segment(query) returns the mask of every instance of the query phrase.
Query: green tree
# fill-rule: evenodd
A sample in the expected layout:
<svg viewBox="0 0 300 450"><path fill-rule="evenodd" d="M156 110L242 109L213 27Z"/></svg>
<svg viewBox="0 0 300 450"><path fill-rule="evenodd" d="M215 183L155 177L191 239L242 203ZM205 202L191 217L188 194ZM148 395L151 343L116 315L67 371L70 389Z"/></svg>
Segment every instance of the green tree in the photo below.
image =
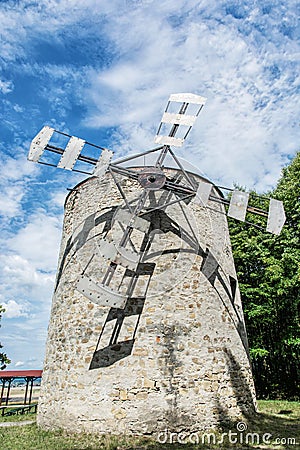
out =
<svg viewBox="0 0 300 450"><path fill-rule="evenodd" d="M8 365L11 361L8 358L6 354L2 352L0 352L0 370L6 369L5 368L7 363ZM5 310L0 304L0 319L1 321L2 313L6 311ZM3 347L0 342L0 349L3 348Z"/></svg>
<svg viewBox="0 0 300 450"><path fill-rule="evenodd" d="M284 202L287 218L287 222L279 236L274 236L231 220L230 229L232 245L244 309L247 328L255 382L258 395L264 398L282 398L299 399L300 358L299 319L300 295L300 206L299 198L300 190L299 182L300 178L300 152L284 170L275 190L270 195Z"/></svg>

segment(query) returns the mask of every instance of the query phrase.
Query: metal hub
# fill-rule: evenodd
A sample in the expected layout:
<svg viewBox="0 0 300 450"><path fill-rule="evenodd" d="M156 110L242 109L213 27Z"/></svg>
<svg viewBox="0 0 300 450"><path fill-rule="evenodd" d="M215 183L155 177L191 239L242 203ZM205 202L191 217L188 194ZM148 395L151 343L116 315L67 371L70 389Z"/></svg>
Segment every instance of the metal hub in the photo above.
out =
<svg viewBox="0 0 300 450"><path fill-rule="evenodd" d="M157 190L161 189L164 185L166 180L166 176L162 170L154 167L148 167L150 168L143 169L140 173L138 177L138 180L142 187L146 189L153 190Z"/></svg>

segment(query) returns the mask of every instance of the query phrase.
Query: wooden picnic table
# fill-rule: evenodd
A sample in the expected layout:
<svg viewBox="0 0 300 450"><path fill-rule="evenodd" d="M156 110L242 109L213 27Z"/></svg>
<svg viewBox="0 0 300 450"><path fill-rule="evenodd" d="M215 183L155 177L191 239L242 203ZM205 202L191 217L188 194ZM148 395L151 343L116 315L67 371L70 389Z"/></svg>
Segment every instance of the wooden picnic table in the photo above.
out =
<svg viewBox="0 0 300 450"><path fill-rule="evenodd" d="M37 410L37 403L32 403L34 404L30 404L24 405L16 404L0 406L0 408L2 416L8 416L18 414L23 414L31 412L31 411L36 412ZM9 409L8 411L6 410Z"/></svg>

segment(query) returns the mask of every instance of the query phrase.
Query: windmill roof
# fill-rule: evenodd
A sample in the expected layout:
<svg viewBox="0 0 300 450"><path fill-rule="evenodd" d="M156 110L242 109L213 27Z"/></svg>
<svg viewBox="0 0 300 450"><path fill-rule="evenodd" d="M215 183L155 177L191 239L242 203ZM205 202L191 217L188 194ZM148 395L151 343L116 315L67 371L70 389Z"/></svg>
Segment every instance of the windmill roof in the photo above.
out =
<svg viewBox="0 0 300 450"><path fill-rule="evenodd" d="M151 153L142 156L138 155L140 154L132 155L133 159L119 164L125 167L136 167L151 166L155 165L157 158L157 154ZM186 171L199 176L209 181L207 175L198 168L191 163L185 159L178 156L177 158L182 166ZM163 164L164 168L173 168L178 170L179 168L176 162L170 154L167 154ZM118 163L118 160L115 161Z"/></svg>

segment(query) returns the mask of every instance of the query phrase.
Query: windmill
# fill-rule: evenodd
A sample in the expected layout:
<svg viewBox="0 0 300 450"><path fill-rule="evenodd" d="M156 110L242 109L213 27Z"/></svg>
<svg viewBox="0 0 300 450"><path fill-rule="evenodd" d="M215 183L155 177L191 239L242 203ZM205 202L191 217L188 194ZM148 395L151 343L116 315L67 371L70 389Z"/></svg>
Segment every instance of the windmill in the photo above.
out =
<svg viewBox="0 0 300 450"><path fill-rule="evenodd" d="M117 266L120 265L135 271L142 256L140 252L129 250L130 235L135 227L146 234L149 228L149 223L143 219L143 215L155 210L163 209L172 204L193 200L206 208L209 200L220 203L220 198L213 195L213 187L221 188L210 183L204 182L197 183L187 172L171 147L178 147L182 146L205 102L205 98L192 94L174 94L170 97L155 138L155 142L161 146L136 155L112 161L113 151L94 145L76 137L70 136L45 126L33 140L31 145L28 160L94 176L101 178L107 171L111 174L124 201L124 207L118 211L114 219L124 224L124 232L118 244L107 242L104 238L99 241L99 249L110 261L110 265L104 279L100 282L95 283L88 280L84 275L78 280L77 289L90 299L107 305L121 308L125 306L126 296L110 290L109 285ZM227 208L227 215L238 220L250 223L246 218L247 213L258 215L267 220L266 231L276 235L280 233L285 221L284 209L281 201L269 199L269 207L268 211L249 205L249 193L237 190L222 188L232 192L230 199L222 198L222 202ZM129 201L116 177L116 174L138 181L143 189L133 202ZM151 154L157 155L153 166L142 168L138 171L123 166L128 163ZM180 173L176 180L169 179L164 172L164 162L167 156L171 156ZM54 133L70 138L65 149L53 145L49 142ZM162 197L158 205L149 207L148 199L150 194L162 190L170 195ZM40 160L44 151L61 155L57 165ZM101 151L99 159L83 155L83 147L92 147ZM77 161L83 162L92 167L93 171L86 171L74 168ZM168 135L160 134L165 124L171 126ZM173 104L179 105L177 114L168 112ZM197 107L193 115L187 113L191 106ZM176 137L184 128L184 133L180 137Z"/></svg>
<svg viewBox="0 0 300 450"><path fill-rule="evenodd" d="M210 228L214 227L212 217L223 215L251 224L251 218L258 215L262 224L252 223L275 235L279 234L285 221L285 216L282 202L274 199L262 199L269 204L267 209L257 207L257 196L253 199L249 193L217 186L202 176L193 173L172 147L182 147L207 99L196 94L171 94L155 137L156 147L138 154L114 160L112 151L45 126L31 142L28 160L88 175L97 183L106 186L119 201L115 204L100 208L102 214L97 214L96 206L74 227L60 259L56 288L58 293L62 275L73 260L79 261L80 269L71 283L81 297L103 309L109 307L93 356L90 360L89 369L103 369L114 366L132 354L146 300L161 296L163 303L165 294L181 283L186 275L196 267L208 283L214 289L228 314L245 352L247 353L247 342L241 308L237 299L237 282L233 273L229 275L224 272L221 262L223 249L219 244L201 242L197 228L200 219L193 216L193 209L209 216ZM165 237L170 232L175 245L171 248L166 245ZM79 190L75 188L71 193L75 196ZM230 196L223 195L224 191L230 192ZM170 324L169 339L173 329ZM176 403L177 393L172 401ZM159 334L155 341L160 342Z"/></svg>

